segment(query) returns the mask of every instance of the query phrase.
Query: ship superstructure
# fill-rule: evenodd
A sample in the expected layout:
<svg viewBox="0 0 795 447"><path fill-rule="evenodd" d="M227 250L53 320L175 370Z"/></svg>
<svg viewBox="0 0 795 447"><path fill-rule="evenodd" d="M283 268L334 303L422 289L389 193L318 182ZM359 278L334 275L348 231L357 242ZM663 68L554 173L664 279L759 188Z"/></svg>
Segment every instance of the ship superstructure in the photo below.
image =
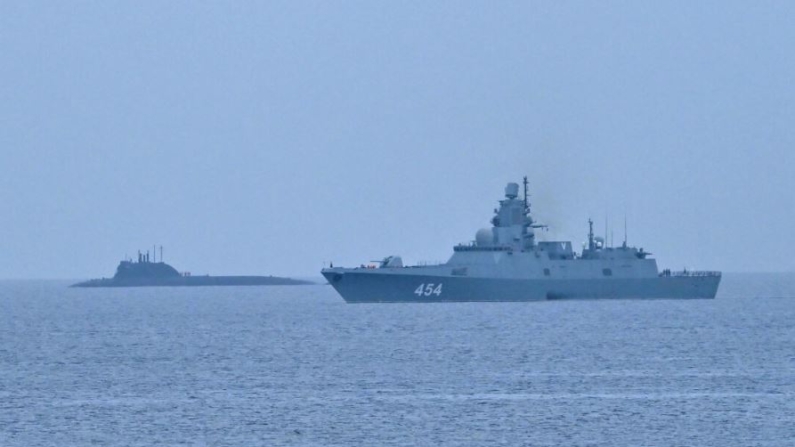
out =
<svg viewBox="0 0 795 447"><path fill-rule="evenodd" d="M588 241L580 253L575 252L570 241L536 241L536 230L543 227L532 218L527 191L528 183L525 177L523 198L519 198L519 184L509 183L491 221L492 227L478 231L473 242L454 246L454 253L446 263L433 266L403 266L400 256L389 256L375 268L326 268L321 272L347 302L504 301L525 301L555 299L642 298L714 298L721 278L720 272L681 271L659 270L656 261L642 248L628 246L625 239L620 247L607 247L604 239L593 235L593 222L589 220Z"/></svg>

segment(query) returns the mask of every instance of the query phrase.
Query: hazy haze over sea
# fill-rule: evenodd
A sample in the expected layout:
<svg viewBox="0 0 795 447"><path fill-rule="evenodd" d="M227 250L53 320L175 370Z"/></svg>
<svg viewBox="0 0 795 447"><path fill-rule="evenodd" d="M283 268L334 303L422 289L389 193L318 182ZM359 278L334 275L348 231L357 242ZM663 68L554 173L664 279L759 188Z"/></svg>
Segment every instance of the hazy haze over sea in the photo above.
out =
<svg viewBox="0 0 795 447"><path fill-rule="evenodd" d="M112 446L186 445L199 446L279 445L313 446L386 445L514 446L518 445L663 446L679 445L782 446L795 443L795 274L730 274L725 276L717 299L698 301L601 301L471 304L346 305L329 286L224 288L69 289L61 282L0 282L0 446L9 447L108 445Z"/></svg>
<svg viewBox="0 0 795 447"><path fill-rule="evenodd" d="M446 260L452 245L473 239L477 229L487 225L505 184L528 175L538 220L553 226L547 236L583 243L592 217L600 234L607 216L619 242L624 213L628 216L630 241L658 255L663 267L734 271L795 271L792 193L795 158L795 2L738 1L582 2L538 1L492 2L456 1L86 1L27 1L0 1L0 235L0 279L90 278L111 275L118 259L154 245L165 245L165 259L181 270L199 274L313 275L329 260L342 267L398 253L408 262Z"/></svg>

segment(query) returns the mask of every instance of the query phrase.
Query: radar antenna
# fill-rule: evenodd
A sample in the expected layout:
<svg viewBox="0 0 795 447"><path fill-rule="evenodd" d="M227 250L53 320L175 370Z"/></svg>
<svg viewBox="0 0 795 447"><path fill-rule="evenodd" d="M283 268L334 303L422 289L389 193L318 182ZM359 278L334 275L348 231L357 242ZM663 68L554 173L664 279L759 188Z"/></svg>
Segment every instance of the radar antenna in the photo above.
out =
<svg viewBox="0 0 795 447"><path fill-rule="evenodd" d="M627 246L627 219L626 214L625 212L624 219L624 236L623 247L626 248Z"/></svg>
<svg viewBox="0 0 795 447"><path fill-rule="evenodd" d="M528 181L527 176L524 176L523 180L524 194L524 202L525 212L529 213L528 192Z"/></svg>

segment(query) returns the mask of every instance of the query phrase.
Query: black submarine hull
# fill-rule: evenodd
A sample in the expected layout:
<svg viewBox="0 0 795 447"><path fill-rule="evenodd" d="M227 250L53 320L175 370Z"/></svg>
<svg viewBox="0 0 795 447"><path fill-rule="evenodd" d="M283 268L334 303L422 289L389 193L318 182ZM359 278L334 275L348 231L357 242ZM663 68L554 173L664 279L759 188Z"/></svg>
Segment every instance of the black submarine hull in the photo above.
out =
<svg viewBox="0 0 795 447"><path fill-rule="evenodd" d="M266 276L178 276L180 277L157 278L127 278L123 279L111 278L95 279L74 284L70 287L93 288L126 287L180 287L203 286L262 286L285 285L313 285L313 282L282 277Z"/></svg>

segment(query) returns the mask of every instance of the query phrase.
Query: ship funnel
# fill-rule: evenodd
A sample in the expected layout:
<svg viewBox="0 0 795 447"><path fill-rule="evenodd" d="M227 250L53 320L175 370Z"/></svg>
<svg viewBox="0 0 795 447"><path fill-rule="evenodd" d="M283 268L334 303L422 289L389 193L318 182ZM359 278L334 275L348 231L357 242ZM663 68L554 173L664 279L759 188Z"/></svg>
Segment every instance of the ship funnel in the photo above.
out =
<svg viewBox="0 0 795 447"><path fill-rule="evenodd" d="M518 197L519 187L520 186L516 183L511 182L513 183L508 183L506 187L505 188L505 196L509 199L514 199Z"/></svg>

